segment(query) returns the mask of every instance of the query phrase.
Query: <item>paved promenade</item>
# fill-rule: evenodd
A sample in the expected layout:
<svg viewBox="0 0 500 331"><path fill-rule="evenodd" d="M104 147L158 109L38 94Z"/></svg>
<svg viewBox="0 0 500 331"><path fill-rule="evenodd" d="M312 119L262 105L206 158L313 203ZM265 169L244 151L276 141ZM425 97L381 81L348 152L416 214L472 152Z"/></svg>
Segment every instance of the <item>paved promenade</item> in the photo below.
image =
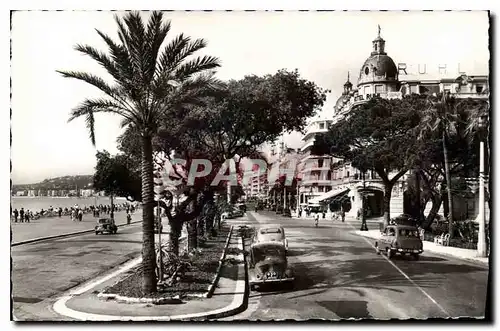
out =
<svg viewBox="0 0 500 331"><path fill-rule="evenodd" d="M38 238L61 235L69 233L94 229L97 219L91 213L84 215L82 222L72 221L71 220L70 216L43 218L29 222L31 223L17 223L11 222L11 243L15 243ZM126 224L126 211L115 212L115 221L117 225ZM141 220L142 215L142 210L138 209L132 215L132 222ZM110 217L106 215L102 217Z"/></svg>

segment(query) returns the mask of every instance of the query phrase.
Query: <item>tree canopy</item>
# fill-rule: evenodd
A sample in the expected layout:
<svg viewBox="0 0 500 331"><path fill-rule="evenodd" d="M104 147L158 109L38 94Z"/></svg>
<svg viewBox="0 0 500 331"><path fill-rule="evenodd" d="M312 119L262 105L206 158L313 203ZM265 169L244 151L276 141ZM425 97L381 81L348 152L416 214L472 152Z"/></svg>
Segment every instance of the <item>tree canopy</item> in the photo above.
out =
<svg viewBox="0 0 500 331"><path fill-rule="evenodd" d="M103 191L108 195L120 196L137 201L141 201L141 187L140 170L132 159L123 154L112 156L106 151L98 151L96 155L97 161L94 177L94 190Z"/></svg>

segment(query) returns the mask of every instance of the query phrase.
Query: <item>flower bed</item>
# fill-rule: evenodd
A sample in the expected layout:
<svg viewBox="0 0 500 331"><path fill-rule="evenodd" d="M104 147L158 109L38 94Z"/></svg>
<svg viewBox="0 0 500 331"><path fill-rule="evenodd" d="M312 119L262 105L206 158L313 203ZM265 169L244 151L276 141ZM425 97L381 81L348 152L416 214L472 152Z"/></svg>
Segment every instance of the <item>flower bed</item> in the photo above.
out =
<svg viewBox="0 0 500 331"><path fill-rule="evenodd" d="M183 258L189 260L191 266L181 279L170 286L166 286L160 291L150 294L143 293L142 288L142 271L140 266L131 271L129 276L121 280L112 286L109 287L102 293L107 294L115 294L125 297L146 298L185 297L189 295L206 293L216 274L219 263L230 228L225 223L216 237L208 239L199 245L199 249L194 255Z"/></svg>

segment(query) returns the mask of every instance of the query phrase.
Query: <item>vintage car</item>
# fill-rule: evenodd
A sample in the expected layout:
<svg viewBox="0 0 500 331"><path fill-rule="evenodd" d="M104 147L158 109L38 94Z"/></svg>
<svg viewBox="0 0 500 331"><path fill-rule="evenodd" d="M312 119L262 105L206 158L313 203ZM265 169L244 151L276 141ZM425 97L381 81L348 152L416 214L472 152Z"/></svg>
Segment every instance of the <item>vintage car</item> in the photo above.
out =
<svg viewBox="0 0 500 331"><path fill-rule="evenodd" d="M288 241L285 235L285 232L283 227L279 225L271 225L259 228L255 233L253 240L253 243L273 242L277 242L281 244L285 247L285 251L288 251Z"/></svg>
<svg viewBox="0 0 500 331"><path fill-rule="evenodd" d="M243 213L246 213L247 207L245 203L239 203L237 205L236 203L236 207Z"/></svg>
<svg viewBox="0 0 500 331"><path fill-rule="evenodd" d="M101 218L97 220L97 224L95 227L95 233L96 235L100 233L103 234L103 233L107 233L116 234L118 229L114 221L114 219L108 218Z"/></svg>
<svg viewBox="0 0 500 331"><path fill-rule="evenodd" d="M231 219L244 216L244 214L242 210L237 207L232 206L222 213L222 216L226 219Z"/></svg>
<svg viewBox="0 0 500 331"><path fill-rule="evenodd" d="M419 260L419 255L423 253L423 244L418 230L415 226L403 225L388 225L382 232L381 236L375 243L375 247L378 254L385 252L388 258L392 258L395 254L408 255L413 256L415 260Z"/></svg>
<svg viewBox="0 0 500 331"><path fill-rule="evenodd" d="M257 286L283 284L293 285L294 278L291 270L288 265L285 248L280 242L257 242L252 244L250 248L249 280L250 288L251 290L255 290Z"/></svg>

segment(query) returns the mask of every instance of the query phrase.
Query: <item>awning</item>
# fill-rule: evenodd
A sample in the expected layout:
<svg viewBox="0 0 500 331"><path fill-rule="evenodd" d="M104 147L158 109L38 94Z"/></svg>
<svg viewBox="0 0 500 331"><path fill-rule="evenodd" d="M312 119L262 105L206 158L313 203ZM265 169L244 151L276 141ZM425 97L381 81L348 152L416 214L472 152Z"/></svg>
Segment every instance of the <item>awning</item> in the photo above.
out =
<svg viewBox="0 0 500 331"><path fill-rule="evenodd" d="M350 190L348 187L347 189L333 190L330 191L320 196L309 200L308 203L312 204L316 204L324 201L330 199L337 197L343 194L348 192Z"/></svg>

